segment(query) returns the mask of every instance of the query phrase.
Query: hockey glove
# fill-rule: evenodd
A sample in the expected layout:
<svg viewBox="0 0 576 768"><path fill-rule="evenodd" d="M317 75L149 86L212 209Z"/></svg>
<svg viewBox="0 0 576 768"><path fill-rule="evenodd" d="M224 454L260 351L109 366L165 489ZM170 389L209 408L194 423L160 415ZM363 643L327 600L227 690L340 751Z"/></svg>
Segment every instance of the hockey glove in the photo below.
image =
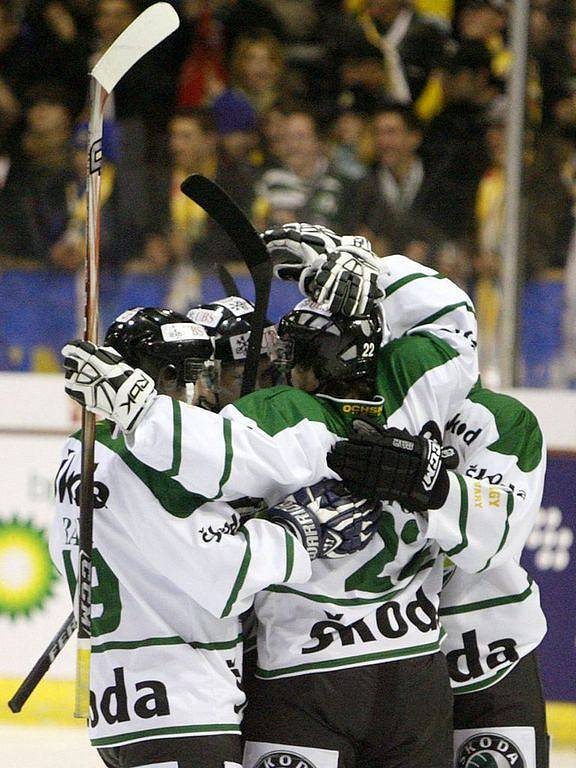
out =
<svg viewBox="0 0 576 768"><path fill-rule="evenodd" d="M373 310L376 303L383 295L377 284L380 273L379 260L371 250L369 242L363 238L348 237L342 238L343 244L334 249L320 267L306 288L314 300L321 304L327 304L333 313L354 317L368 314ZM362 241L368 244L367 249Z"/></svg>
<svg viewBox="0 0 576 768"><path fill-rule="evenodd" d="M157 394L151 377L140 369L134 369L125 363L120 355L112 347L100 347L85 341L72 341L62 348L66 380L65 391L70 397L92 412L102 417L112 419L127 433L133 430L154 400Z"/></svg>
<svg viewBox="0 0 576 768"><path fill-rule="evenodd" d="M395 428L383 428L365 420L357 419L352 423L352 432L348 441L339 441L327 456L328 465L337 472L350 490L371 500L395 501L409 511L421 512L441 507L446 500L449 489L449 479L446 467L442 460L442 449L438 442L421 436L412 436L408 431Z"/></svg>
<svg viewBox="0 0 576 768"><path fill-rule="evenodd" d="M300 281L304 272L315 264L317 268L325 258L325 254L334 250L340 243L341 238L331 230L321 226L315 226L302 223L291 223L278 228L265 231L262 236L273 264L275 276L281 279L288 280Z"/></svg>
<svg viewBox="0 0 576 768"><path fill-rule="evenodd" d="M381 511L380 504L353 497L340 481L324 480L312 486L304 488L290 495L269 510L268 515L272 521L284 527L298 539L308 552L311 559L320 558L337 558L363 549L369 542L376 531Z"/></svg>

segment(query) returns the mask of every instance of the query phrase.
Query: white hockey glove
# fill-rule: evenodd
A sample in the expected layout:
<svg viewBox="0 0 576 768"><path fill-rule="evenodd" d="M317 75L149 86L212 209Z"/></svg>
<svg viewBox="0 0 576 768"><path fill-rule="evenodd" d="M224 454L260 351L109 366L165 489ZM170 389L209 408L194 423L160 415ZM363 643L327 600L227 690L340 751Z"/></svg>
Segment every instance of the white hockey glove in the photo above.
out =
<svg viewBox="0 0 576 768"><path fill-rule="evenodd" d="M297 538L307 551L311 559L342 557L360 550L366 546L376 532L381 513L380 504L353 497L339 480L324 480L312 486L304 488L288 496L268 511L269 519L285 528Z"/></svg>
<svg viewBox="0 0 576 768"><path fill-rule="evenodd" d="M262 236L273 263L275 276L284 280L300 281L303 272L315 264L320 265L325 258L326 254L334 250L340 243L341 237L328 228L301 223L289 223L282 227L266 230Z"/></svg>
<svg viewBox="0 0 576 768"><path fill-rule="evenodd" d="M102 417L111 419L119 425L124 432L128 433L133 430L157 396L154 383L150 376L140 369L134 369L125 363L122 357L112 347L100 347L90 342L78 341L69 342L62 350L66 378L65 391L73 399L92 412Z"/></svg>
<svg viewBox="0 0 576 768"><path fill-rule="evenodd" d="M376 303L383 295L377 283L381 271L378 258L369 248L356 244L343 243L331 252L307 285L307 291L315 301L328 306L332 313L355 317L369 314L374 308ZM345 238L354 240L359 242L359 238Z"/></svg>

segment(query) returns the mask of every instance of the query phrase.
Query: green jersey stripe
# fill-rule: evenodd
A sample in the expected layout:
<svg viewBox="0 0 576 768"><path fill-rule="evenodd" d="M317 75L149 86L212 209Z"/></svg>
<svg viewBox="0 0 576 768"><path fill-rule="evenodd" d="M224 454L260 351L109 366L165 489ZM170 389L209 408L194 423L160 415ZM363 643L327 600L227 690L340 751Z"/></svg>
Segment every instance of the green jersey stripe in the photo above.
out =
<svg viewBox="0 0 576 768"><path fill-rule="evenodd" d="M283 581L286 582L289 580L292 574L294 562L294 540L291 534L285 529L286 555L286 570L285 575Z"/></svg>
<svg viewBox="0 0 576 768"><path fill-rule="evenodd" d="M173 416L173 457L172 466L168 474L172 477L179 474L182 455L181 420L182 422L181 411L181 402L172 398Z"/></svg>
<svg viewBox="0 0 576 768"><path fill-rule="evenodd" d="M403 590L395 590L391 592L382 594L375 598L334 598L329 596L306 593L285 585L273 585L266 588L265 591L295 595L312 601L337 605L362 605L382 603L386 602Z"/></svg>
<svg viewBox="0 0 576 768"><path fill-rule="evenodd" d="M220 498L222 494L222 490L229 478L231 473L233 457L232 430L232 423L229 419L224 419L223 426L223 434L225 445L225 459L223 472L219 482L219 489L218 493L214 498L214 500Z"/></svg>
<svg viewBox="0 0 576 768"><path fill-rule="evenodd" d="M272 670L264 670L257 666L256 676L263 679L270 679L285 675L317 670L337 668L347 666L358 666L379 661L432 654L440 650L440 638L432 643L398 649L336 659L332 659L320 662L314 662Z"/></svg>
<svg viewBox="0 0 576 768"><path fill-rule="evenodd" d="M458 475L456 475L460 488L461 492L460 509L459 526L461 537L461 542L453 548L445 553L449 557L459 553L468 545L467 530L468 508L468 500L467 487L465 481Z"/></svg>
<svg viewBox="0 0 576 768"><path fill-rule="evenodd" d="M223 487L230 477L233 459L232 426L229 420L223 421L223 433L225 445L225 460L217 494L211 498L187 491L180 483L168 475L178 474L181 460L181 404L174 400L173 464L169 473L156 470L139 461L126 447L122 437L112 438L112 425L108 422L100 422L96 428L96 440L117 455L126 465L147 487L159 503L168 513L180 518L187 518L197 509L205 503L216 500L221 497Z"/></svg>
<svg viewBox="0 0 576 768"><path fill-rule="evenodd" d="M523 592L513 595L499 597L451 607L440 608L439 613L440 616L454 615L463 613L479 611L497 606L522 602L528 598L533 592L532 588L533 580L529 577L529 585Z"/></svg>
<svg viewBox="0 0 576 768"><path fill-rule="evenodd" d="M445 315L449 314L452 311L461 307L465 307L470 312L475 315L475 310L468 302L464 301L446 306L415 324L410 330L413 330L417 328L434 322Z"/></svg>
<svg viewBox="0 0 576 768"><path fill-rule="evenodd" d="M504 529L499 546L495 553L488 560L486 564L479 572L486 570L490 565L493 558L500 552L508 538L510 527L510 517L514 509L514 495L512 491L508 491L506 510L506 520Z"/></svg>
<svg viewBox="0 0 576 768"><path fill-rule="evenodd" d="M142 482L154 496L160 505L170 514L179 518L187 518L199 507L212 499L188 491L179 483L167 475L169 474L153 469L140 461L127 449L121 436L115 439L111 436L113 425L109 422L102 422L96 425L96 437L97 441L116 454L123 462Z"/></svg>
<svg viewBox="0 0 576 768"><path fill-rule="evenodd" d="M488 446L488 450L508 456L516 456L518 467L523 473L530 473L539 465L543 457L543 436L537 420L533 413L515 398L483 389L478 390L473 389L468 397L473 402L483 406L492 413L499 436L498 440Z"/></svg>
<svg viewBox="0 0 576 768"><path fill-rule="evenodd" d="M228 650L242 643L242 634L231 640L207 643L195 641L187 641L179 636L173 636L150 638L132 641L111 641L91 646L91 653L103 653L116 650L134 650L145 647L156 646L181 645L187 645L194 649L203 650Z"/></svg>
<svg viewBox="0 0 576 768"><path fill-rule="evenodd" d="M503 676L507 674L515 667L519 660L513 662L489 678L479 682L453 688L453 692L455 695L469 693L490 687L500 680Z"/></svg>
<svg viewBox="0 0 576 768"><path fill-rule="evenodd" d="M131 732L114 736L101 738L91 739L91 744L98 747L103 746L111 746L125 742L141 740L155 736L166 736L191 733L201 734L204 733L240 733L239 724L210 724L187 726L176 726Z"/></svg>
<svg viewBox="0 0 576 768"><path fill-rule="evenodd" d="M251 559L250 535L248 530L244 529L236 535L244 535L246 542L246 548L242 562L235 582L228 600L221 616L223 619L229 615L241 589L244 583Z"/></svg>
<svg viewBox="0 0 576 768"><path fill-rule="evenodd" d="M385 298L387 298L395 293L396 291L415 280L426 278L439 279L446 279L445 276L438 273L433 274L417 273L413 273L401 278L393 283L385 289Z"/></svg>
<svg viewBox="0 0 576 768"><path fill-rule="evenodd" d="M377 391L384 397L386 414L388 418L400 408L412 387L423 377L435 368L441 367L460 355L448 343L429 333L424 331L392 341L382 348L379 355L377 373Z"/></svg>

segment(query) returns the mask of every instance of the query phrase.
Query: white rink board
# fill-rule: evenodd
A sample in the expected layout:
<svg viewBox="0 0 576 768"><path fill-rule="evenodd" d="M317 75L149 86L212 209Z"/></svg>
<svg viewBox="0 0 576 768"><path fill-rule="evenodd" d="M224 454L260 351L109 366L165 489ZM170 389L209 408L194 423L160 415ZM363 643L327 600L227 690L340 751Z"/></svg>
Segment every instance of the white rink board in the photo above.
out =
<svg viewBox="0 0 576 768"><path fill-rule="evenodd" d="M65 436L78 428L79 412L63 392L63 376L48 374L0 374L0 456L2 460L0 478L0 526L15 516L22 521L28 521L48 532L52 514L52 486ZM13 618L0 611L0 678L22 677L57 631L70 611L71 606L65 582L61 577L52 596L47 599L42 607L29 615ZM576 450L576 392L520 390L513 393L529 406L540 419L550 450ZM60 679L72 679L74 666L74 643L70 642L52 667L50 677ZM2 578L2 553L0 540L0 578ZM9 567L17 568L18 559L13 558ZM7 577L19 576L12 573Z"/></svg>

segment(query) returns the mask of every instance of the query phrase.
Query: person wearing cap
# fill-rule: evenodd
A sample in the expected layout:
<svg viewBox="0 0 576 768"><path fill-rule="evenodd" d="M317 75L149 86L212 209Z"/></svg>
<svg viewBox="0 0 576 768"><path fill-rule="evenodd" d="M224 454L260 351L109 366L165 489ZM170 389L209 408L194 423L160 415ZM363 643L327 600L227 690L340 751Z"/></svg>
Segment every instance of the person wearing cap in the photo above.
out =
<svg viewBox="0 0 576 768"><path fill-rule="evenodd" d="M250 166L257 166L261 164L262 160L261 154L258 150L257 118L255 109L243 93L237 89L230 89L222 92L212 103L212 109L223 155L227 162L246 164Z"/></svg>

